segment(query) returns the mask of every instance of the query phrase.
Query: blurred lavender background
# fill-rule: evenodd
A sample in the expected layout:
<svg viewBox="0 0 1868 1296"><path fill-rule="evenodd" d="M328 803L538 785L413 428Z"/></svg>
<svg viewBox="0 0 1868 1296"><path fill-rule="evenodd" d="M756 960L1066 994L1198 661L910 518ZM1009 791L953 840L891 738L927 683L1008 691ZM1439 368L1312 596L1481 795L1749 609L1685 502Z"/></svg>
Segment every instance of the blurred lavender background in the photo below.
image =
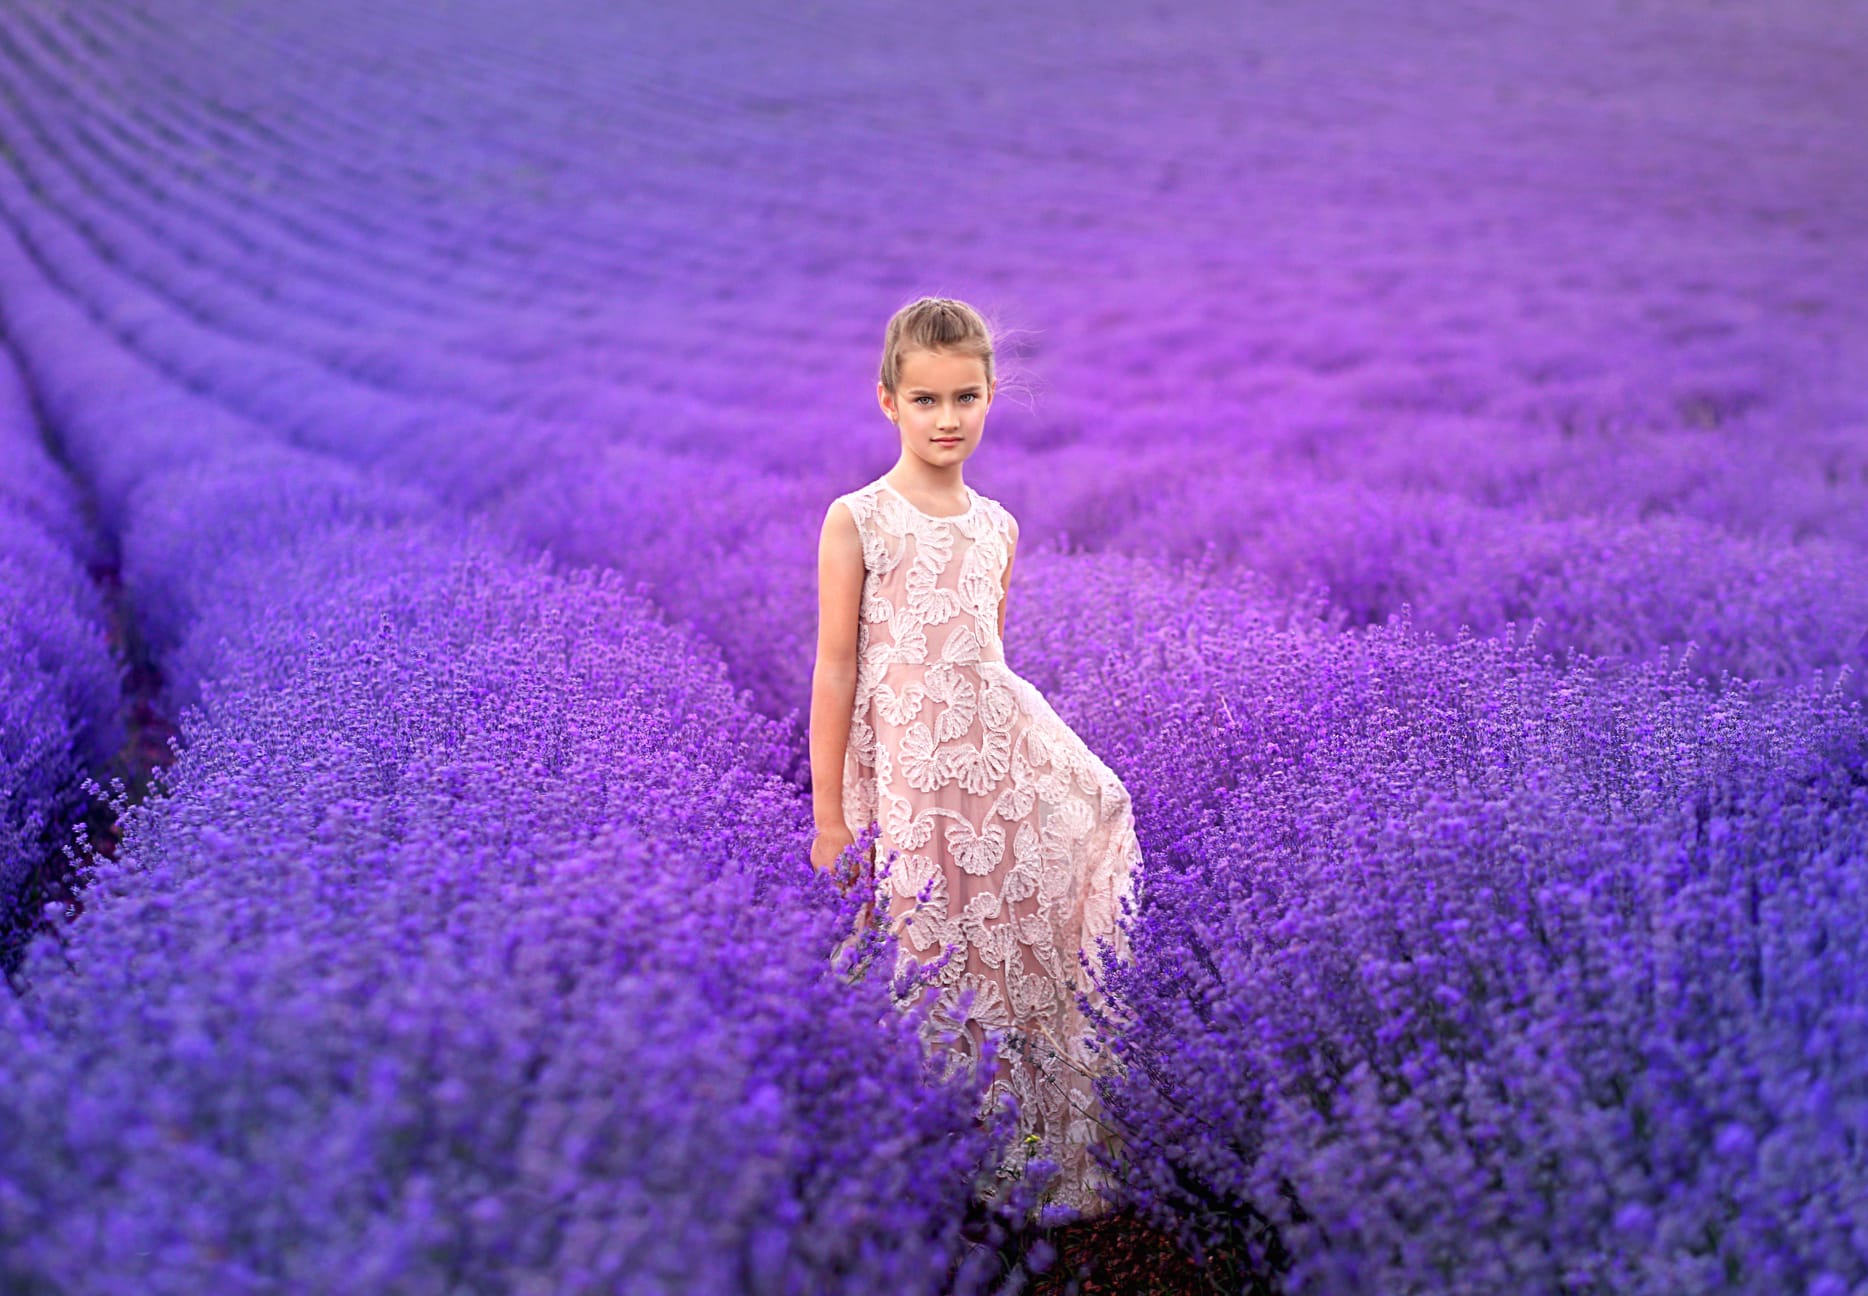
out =
<svg viewBox="0 0 1868 1296"><path fill-rule="evenodd" d="M886 470L898 446L872 402L882 323L921 292L963 296L1004 326L1003 384L969 480L1022 519L1007 653L1134 790L1148 865L1107 1039L1128 1067L1106 1096L1124 1135L1127 1203L1235 1291L1868 1291L1868 729L1868 161L1868 13L1847 0L1580 0L1579 4L701 5L0 0L0 953L0 1285L12 1290L984 1291L1007 1280L963 1225L990 1138L922 1064L876 976L838 976L827 959L851 916L806 864L815 529L829 498ZM87 863L77 904L60 891L69 847ZM152 714L180 732L150 771Z"/></svg>

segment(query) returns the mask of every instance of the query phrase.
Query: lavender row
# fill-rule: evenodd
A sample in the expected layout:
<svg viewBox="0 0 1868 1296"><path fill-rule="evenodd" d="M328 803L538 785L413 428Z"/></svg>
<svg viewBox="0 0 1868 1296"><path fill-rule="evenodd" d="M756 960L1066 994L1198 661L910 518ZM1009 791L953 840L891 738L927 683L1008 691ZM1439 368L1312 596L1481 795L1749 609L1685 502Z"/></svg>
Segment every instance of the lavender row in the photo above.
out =
<svg viewBox="0 0 1868 1296"><path fill-rule="evenodd" d="M108 9L21 12L1 46L14 73L7 95L16 131L29 149L20 156L44 188L44 199L98 218L92 234L128 254L135 273L183 297L204 286L187 259L218 268L226 279L208 318L244 328L290 327L308 339L341 347L353 341L341 330L364 314L400 313L407 320L461 304L463 294L497 299L513 280L460 274L436 281L437 254L407 246L421 237L416 214L365 197L365 182L382 176L342 140L367 141L370 135L325 86L304 83L329 71L286 73L293 52L276 48L263 82L247 82L239 67L241 42L224 13L202 10L184 27L120 6ZM332 286L348 281L367 263L374 277L368 297ZM184 67L197 74L188 94L175 94L175 76ZM237 90L245 103L231 110L211 97ZM124 214L93 210L102 198L126 202Z"/></svg>
<svg viewBox="0 0 1868 1296"><path fill-rule="evenodd" d="M11 969L48 875L88 805L79 781L88 774L102 774L123 741L118 709L122 662L108 640L106 611L86 566L103 559L69 479L44 449L29 395L9 351L0 346L0 961Z"/></svg>
<svg viewBox="0 0 1868 1296"><path fill-rule="evenodd" d="M160 796L125 811L117 861L97 861L83 919L33 948L27 996L7 1000L0 1078L3 1273L10 1284L92 1292L155 1281L161 1291L258 1284L699 1291L930 1291L960 1256L959 1227L985 1147L968 1088L927 1074L910 1022L894 1014L880 973L845 983L828 957L851 917L803 864L803 806L770 767L778 749L720 672L610 576L560 577L424 523L332 523L218 573L229 596L198 624L223 654Z"/></svg>
<svg viewBox="0 0 1868 1296"><path fill-rule="evenodd" d="M1130 964L1115 973L1108 1034L1125 1072L1106 1094L1128 1138L1121 1177L1149 1216L1207 1254L1307 1291L1850 1291L1868 1278L1860 1197L1841 1188L1863 1181L1865 987L1868 733L1860 707L1831 686L1711 689L1683 663L1572 660L1559 672L1532 633L1445 643L1400 619L1353 634L1338 633L1317 606L1288 606L1250 585L1165 581L1151 563L1107 558L1085 566L1054 607L1027 610L1047 627L1042 660L1097 663L1050 680L1060 708L1134 781L1150 867ZM1136 643L1135 652L1097 655L1110 642Z"/></svg>

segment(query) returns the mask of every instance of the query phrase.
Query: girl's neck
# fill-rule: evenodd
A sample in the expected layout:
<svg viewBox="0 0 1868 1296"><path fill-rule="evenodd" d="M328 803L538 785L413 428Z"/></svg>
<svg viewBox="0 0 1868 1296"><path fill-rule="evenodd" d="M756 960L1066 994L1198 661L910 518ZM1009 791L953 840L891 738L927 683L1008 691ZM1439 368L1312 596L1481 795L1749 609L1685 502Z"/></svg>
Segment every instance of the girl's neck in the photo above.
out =
<svg viewBox="0 0 1868 1296"><path fill-rule="evenodd" d="M892 485L911 491L917 491L925 495L965 495L965 488L960 465L949 468L934 467L916 460L902 459L884 475Z"/></svg>
<svg viewBox="0 0 1868 1296"><path fill-rule="evenodd" d="M883 477L884 482L896 490L913 505L933 515L957 515L970 507L971 498L957 465L951 470L934 469L925 465L911 466L901 461Z"/></svg>

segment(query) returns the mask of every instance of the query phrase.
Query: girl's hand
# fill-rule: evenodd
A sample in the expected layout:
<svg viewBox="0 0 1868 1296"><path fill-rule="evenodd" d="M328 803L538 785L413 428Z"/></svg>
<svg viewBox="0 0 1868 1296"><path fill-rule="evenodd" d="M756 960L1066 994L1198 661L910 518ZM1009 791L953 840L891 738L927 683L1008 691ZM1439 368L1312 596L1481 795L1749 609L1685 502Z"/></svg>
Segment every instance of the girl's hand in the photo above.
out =
<svg viewBox="0 0 1868 1296"><path fill-rule="evenodd" d="M811 863L813 868L821 872L831 872L841 852L854 844L854 836L845 827L834 827L827 829L819 828L811 848ZM848 881L839 884L847 889Z"/></svg>

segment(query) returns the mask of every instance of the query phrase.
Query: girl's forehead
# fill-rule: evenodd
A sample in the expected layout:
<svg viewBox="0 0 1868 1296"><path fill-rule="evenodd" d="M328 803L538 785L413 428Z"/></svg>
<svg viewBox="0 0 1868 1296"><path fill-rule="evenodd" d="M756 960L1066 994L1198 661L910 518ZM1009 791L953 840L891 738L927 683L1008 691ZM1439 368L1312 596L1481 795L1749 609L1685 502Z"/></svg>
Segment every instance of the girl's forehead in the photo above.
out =
<svg viewBox="0 0 1868 1296"><path fill-rule="evenodd" d="M906 385L934 386L944 382L959 385L985 382L985 365L979 357L955 352L935 352L924 350L914 350L903 354L899 365L902 382Z"/></svg>

